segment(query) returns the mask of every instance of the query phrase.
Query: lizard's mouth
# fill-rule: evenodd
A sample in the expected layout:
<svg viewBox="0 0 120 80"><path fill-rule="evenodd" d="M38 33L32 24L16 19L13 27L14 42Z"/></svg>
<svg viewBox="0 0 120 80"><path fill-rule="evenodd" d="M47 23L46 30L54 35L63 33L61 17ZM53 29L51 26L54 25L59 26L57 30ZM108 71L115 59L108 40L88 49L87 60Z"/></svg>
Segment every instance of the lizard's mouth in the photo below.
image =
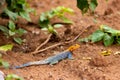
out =
<svg viewBox="0 0 120 80"><path fill-rule="evenodd" d="M73 52L73 56L77 56L74 54Z"/></svg>

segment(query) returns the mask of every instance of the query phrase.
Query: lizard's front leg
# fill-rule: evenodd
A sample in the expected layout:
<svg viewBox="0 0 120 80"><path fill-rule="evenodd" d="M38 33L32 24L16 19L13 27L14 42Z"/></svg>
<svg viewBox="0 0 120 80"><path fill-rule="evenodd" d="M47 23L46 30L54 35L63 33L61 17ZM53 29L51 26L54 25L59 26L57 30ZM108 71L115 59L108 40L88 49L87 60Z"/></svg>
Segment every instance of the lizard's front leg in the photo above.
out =
<svg viewBox="0 0 120 80"><path fill-rule="evenodd" d="M72 59L73 60L74 59L71 53L69 54L68 55L68 59Z"/></svg>

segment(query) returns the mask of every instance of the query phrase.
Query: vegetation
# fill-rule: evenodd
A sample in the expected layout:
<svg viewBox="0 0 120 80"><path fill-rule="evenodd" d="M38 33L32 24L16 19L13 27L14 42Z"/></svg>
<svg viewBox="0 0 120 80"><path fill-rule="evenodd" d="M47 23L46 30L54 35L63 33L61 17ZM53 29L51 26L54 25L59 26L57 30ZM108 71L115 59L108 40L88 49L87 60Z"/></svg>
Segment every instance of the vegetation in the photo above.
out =
<svg viewBox="0 0 120 80"><path fill-rule="evenodd" d="M3 60L2 58L2 54L6 54L7 51L11 51L13 47L13 45L12 44L8 44L6 45L0 46L0 66L2 66L6 68L9 68L9 63Z"/></svg>
<svg viewBox="0 0 120 80"><path fill-rule="evenodd" d="M29 6L27 2L25 1L27 0L18 0L20 1L14 0L2 0L0 3L1 4L0 7L5 4L6 4L2 11L4 12L1 13L1 17L7 16L12 20L14 20L12 21L9 21L9 23L7 27L0 25L0 30L8 37L12 37L14 41L18 43L19 44L21 44L23 41L20 37L25 33L27 32L25 30L21 28L17 29L14 22L12 22L16 20L17 20L18 16L20 16L28 21L31 21L29 14L29 13L34 10L30 8L29 7ZM60 6L58 7L46 12L44 12L40 15L39 24L43 31L44 30L48 30L48 32L56 35L57 33L55 29L56 27L60 27L60 24L59 23L54 25L53 24L52 22L51 24L51 20L55 18L61 19L63 23L65 23L72 24L73 22L67 18L65 17L65 13L70 13L70 14L74 12L72 9L63 7L64 6ZM94 13L95 9L97 6L98 5L97 0L77 0L77 7L82 11L82 15L83 14L89 11L93 13Z"/></svg>
<svg viewBox="0 0 120 80"><path fill-rule="evenodd" d="M44 30L48 30L49 32L53 34L57 34L56 29L55 31L54 27L60 27L56 25L60 24L59 23L53 26L51 22L51 19L57 18L61 19L63 23L65 23L72 24L73 22L67 18L66 18L64 14L67 13L68 13L72 14L73 12L73 10L72 9L61 6L58 7L53 9L49 11L42 13L40 17L39 22L40 27Z"/></svg>
<svg viewBox="0 0 120 80"><path fill-rule="evenodd" d="M13 40L19 44L22 44L23 41L20 37L25 33L27 32L25 30L21 28L17 29L14 22L12 22L16 20L17 20L18 16L20 16L28 21L31 21L29 14L29 11L30 13L32 9L28 8L28 4L27 4L26 0L18 0L20 1L14 0L3 0L1 2L0 1L1 5L0 7L4 6L6 3L6 5L7 6L3 7L2 12L0 15L2 16L0 17L9 17L11 19L8 24L9 25L5 27L5 26L0 25L0 30L8 37L6 38L10 37L14 39ZM11 21L12 19L13 21Z"/></svg>
<svg viewBox="0 0 120 80"><path fill-rule="evenodd" d="M12 37L14 41L18 43L19 44L21 44L23 41L20 37L25 33L27 32L23 29L22 28L16 29L15 23L13 22L14 21L16 20L17 20L18 16L20 16L28 21L31 21L29 14L29 13L34 10L28 7L29 6L27 2L25 1L27 0L21 0L17 1L15 0L4 0L0 2L2 6L3 5L5 4L7 5L3 8L3 12L1 14L2 17L7 16L12 20L11 22L10 20L8 25L7 27L0 25L0 30L8 37ZM60 27L60 24L59 23L54 25L51 22L52 19L56 18L61 19L63 23L65 23L72 24L73 22L67 18L65 17L65 13L71 13L69 14L73 13L73 10L69 8L66 8L62 6L60 6L58 7L46 12L44 12L40 15L39 24L43 31L44 30L48 30L48 32L56 35L57 33L55 29L56 27ZM87 0L81 1L83 0L77 0L77 5L80 10L81 8L81 10L83 14L87 12L89 10L91 10L93 13L95 9L97 5L98 5L96 0Z"/></svg>
<svg viewBox="0 0 120 80"><path fill-rule="evenodd" d="M10 44L6 45L0 46L0 53L3 53L4 54L8 51L12 50L13 46L12 44ZM24 79L14 74L8 74L5 78L5 80L22 80ZM8 62L4 61L2 58L2 54L0 54L0 66L2 66L7 69L8 67L9 69L9 65L10 66Z"/></svg>
<svg viewBox="0 0 120 80"><path fill-rule="evenodd" d="M0 66L3 66L5 68L9 68L9 63L5 61L2 59L2 55L0 53Z"/></svg>
<svg viewBox="0 0 120 80"><path fill-rule="evenodd" d="M5 51L3 52L10 51L11 51L13 47L13 45L12 44L8 44L6 45L0 46L0 51Z"/></svg>
<svg viewBox="0 0 120 80"><path fill-rule="evenodd" d="M82 15L83 14L89 11L93 13L94 13L95 9L97 6L98 5L97 0L77 0L77 7L82 11Z"/></svg>
<svg viewBox="0 0 120 80"><path fill-rule="evenodd" d="M2 12L1 16L8 16L10 19L15 20L19 17L17 16L20 16L28 21L31 21L29 14L30 11L31 13L32 9L28 8L28 4L27 4L26 0L18 0L20 1L16 0L6 0L6 2L7 6L3 9L3 14Z"/></svg>
<svg viewBox="0 0 120 80"><path fill-rule="evenodd" d="M100 29L96 30L93 34L86 38L80 39L81 42L86 42L90 41L94 43L95 42L97 42L102 40L105 46L108 46L114 43L116 43L120 44L120 31L118 30L113 29L106 25L102 25L101 24Z"/></svg>
<svg viewBox="0 0 120 80"><path fill-rule="evenodd" d="M9 21L8 26L7 27L3 26L0 26L0 30L8 37L14 38L12 39L19 44L20 44L24 41L20 38L25 32L26 34L26 30L22 29L23 28L16 29L16 27L13 21Z"/></svg>
<svg viewBox="0 0 120 80"><path fill-rule="evenodd" d="M5 78L5 80L25 80L17 75L13 74L8 74Z"/></svg>

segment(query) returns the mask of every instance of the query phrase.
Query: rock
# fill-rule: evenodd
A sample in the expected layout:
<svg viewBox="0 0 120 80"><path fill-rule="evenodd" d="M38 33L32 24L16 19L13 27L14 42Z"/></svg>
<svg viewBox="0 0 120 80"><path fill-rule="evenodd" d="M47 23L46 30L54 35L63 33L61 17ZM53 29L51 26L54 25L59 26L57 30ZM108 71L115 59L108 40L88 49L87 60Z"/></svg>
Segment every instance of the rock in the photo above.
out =
<svg viewBox="0 0 120 80"><path fill-rule="evenodd" d="M1 70L0 72L0 80L5 80L4 78L4 74Z"/></svg>

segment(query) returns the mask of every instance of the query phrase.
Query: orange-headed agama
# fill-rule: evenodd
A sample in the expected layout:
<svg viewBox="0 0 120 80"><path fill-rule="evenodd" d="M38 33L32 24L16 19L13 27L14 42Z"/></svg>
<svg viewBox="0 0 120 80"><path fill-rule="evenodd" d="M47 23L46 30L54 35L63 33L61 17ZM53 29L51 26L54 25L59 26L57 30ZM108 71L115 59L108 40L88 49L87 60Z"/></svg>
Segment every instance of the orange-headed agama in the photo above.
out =
<svg viewBox="0 0 120 80"><path fill-rule="evenodd" d="M23 64L19 66L15 66L14 68L16 68L16 69L25 67L35 65L46 64L50 64L51 65L55 64L64 59L68 58L69 59L73 59L72 54L72 52L80 47L80 45L78 44L74 44L76 45L71 46L66 50L55 55L47 58L47 59L42 60L38 61L30 62Z"/></svg>

